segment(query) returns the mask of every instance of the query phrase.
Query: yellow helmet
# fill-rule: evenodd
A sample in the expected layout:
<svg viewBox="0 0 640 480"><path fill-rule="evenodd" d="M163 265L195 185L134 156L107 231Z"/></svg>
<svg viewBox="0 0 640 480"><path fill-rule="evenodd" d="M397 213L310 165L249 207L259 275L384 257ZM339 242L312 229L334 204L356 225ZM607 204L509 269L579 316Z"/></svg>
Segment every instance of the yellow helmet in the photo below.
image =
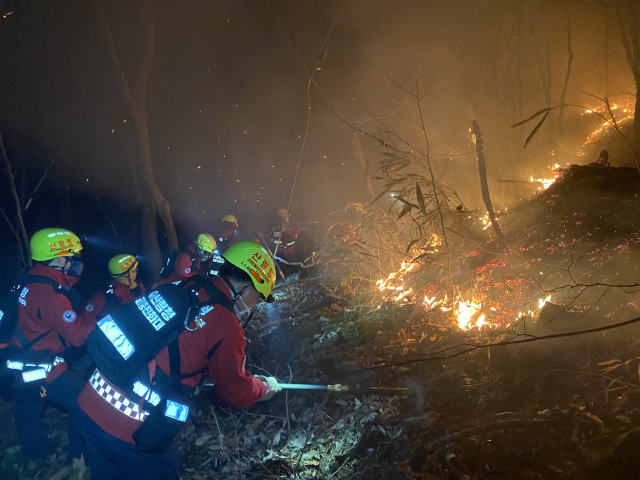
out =
<svg viewBox="0 0 640 480"><path fill-rule="evenodd" d="M204 233L199 235L196 241L196 245L203 251L210 254L217 248L217 244L213 236L209 234Z"/></svg>
<svg viewBox="0 0 640 480"><path fill-rule="evenodd" d="M237 218L233 215L226 215L222 217L222 222L226 222L235 224L236 228L238 227L238 222Z"/></svg>
<svg viewBox="0 0 640 480"><path fill-rule="evenodd" d="M287 209L281 208L277 210L277 217L285 219L287 222L289 219L289 217Z"/></svg>
<svg viewBox="0 0 640 480"><path fill-rule="evenodd" d="M60 256L72 256L80 252L83 248L78 236L68 230L59 228L48 228L37 231L30 239L31 257L33 260L42 262L51 260Z"/></svg>
<svg viewBox="0 0 640 480"><path fill-rule="evenodd" d="M130 272L131 270L135 269L138 264L138 262L135 256L128 254L123 254L112 257L108 263L108 267L110 274L114 277L118 277L123 276Z"/></svg>
<svg viewBox="0 0 640 480"><path fill-rule="evenodd" d="M227 249L222 255L224 259L241 270L249 274L256 290L266 298L270 295L275 285L276 277L275 266L273 260L265 248L257 243L249 241L240 241Z"/></svg>

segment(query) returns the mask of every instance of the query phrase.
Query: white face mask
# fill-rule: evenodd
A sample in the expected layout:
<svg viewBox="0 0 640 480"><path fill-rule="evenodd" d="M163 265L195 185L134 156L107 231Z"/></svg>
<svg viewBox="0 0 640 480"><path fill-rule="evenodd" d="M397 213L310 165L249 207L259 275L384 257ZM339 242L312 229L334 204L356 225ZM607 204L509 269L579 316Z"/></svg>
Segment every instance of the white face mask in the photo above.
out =
<svg viewBox="0 0 640 480"><path fill-rule="evenodd" d="M238 308L236 304L236 301L234 301L233 306L234 306L235 314L239 322L241 322L244 316L250 314L251 312L251 308L246 305L242 296L240 295L239 294L236 300L240 300L244 306L244 309L240 310Z"/></svg>

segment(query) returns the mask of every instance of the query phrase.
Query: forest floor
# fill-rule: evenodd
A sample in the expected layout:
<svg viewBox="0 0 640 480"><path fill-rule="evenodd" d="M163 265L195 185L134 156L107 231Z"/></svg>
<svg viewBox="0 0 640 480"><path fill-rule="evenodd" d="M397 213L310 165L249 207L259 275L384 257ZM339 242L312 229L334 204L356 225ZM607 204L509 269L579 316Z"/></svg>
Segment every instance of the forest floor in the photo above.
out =
<svg viewBox="0 0 640 480"><path fill-rule="evenodd" d="M615 286L632 284L637 277L640 231L640 176L637 170L586 166L569 168L555 184L498 219L509 240L509 253L501 254L494 239L474 240L458 265L471 273L481 271L485 282L480 287L491 328L462 330L441 308L427 308L410 300L381 302L373 308L364 308L339 289L330 290L316 282L300 282L278 288L277 302L260 311L247 333L249 340L247 369L255 374L274 374L281 382L347 385L352 391L340 393L289 391L240 411L217 404L207 388L194 397L192 416L179 439L186 479L381 479L386 480L639 479L633 460L640 445L640 435L633 429L640 424L640 335L636 325L595 333L516 345L488 346L497 342L520 340L601 326L638 317L638 288ZM56 455L31 463L21 455L13 419L13 404L0 402L0 479L53 479L65 467L65 416L51 407L43 414L53 439L61 444ZM550 294L554 297L527 323L510 323L506 318L526 309L529 301ZM385 395L365 393L371 387L404 388L408 395ZM90 477L81 464L69 472L76 480Z"/></svg>

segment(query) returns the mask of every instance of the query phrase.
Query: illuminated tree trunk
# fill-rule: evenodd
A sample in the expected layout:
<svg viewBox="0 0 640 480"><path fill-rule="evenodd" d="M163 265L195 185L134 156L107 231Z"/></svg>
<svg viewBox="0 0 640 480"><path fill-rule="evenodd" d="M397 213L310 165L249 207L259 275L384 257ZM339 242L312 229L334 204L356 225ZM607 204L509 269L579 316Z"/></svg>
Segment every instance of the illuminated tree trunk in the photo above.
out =
<svg viewBox="0 0 640 480"><path fill-rule="evenodd" d="M640 1L637 0L627 5L616 8L616 12L621 39L629 66L634 76L636 87L635 117L633 125L633 148L636 160L640 159L640 120L639 116L640 100L640 33Z"/></svg>
<svg viewBox="0 0 640 480"><path fill-rule="evenodd" d="M492 227L497 236L506 244L507 243L498 225L491 201L489 191L486 172L486 165L484 157L483 144L483 138L478 124L474 119L472 123L475 137L475 141L481 188L483 200L485 204Z"/></svg>
<svg viewBox="0 0 640 480"><path fill-rule="evenodd" d="M163 262L160 252L156 224L156 213L160 216L166 233L169 250L178 250L177 234L172 220L169 202L165 199L156 182L152 162L149 137L148 112L146 106L147 99L146 95L149 76L153 62L155 38L155 19L153 13L153 6L150 0L142 0L144 18L141 27L143 31L142 55L138 71L131 86L128 81L116 50L115 43L103 10L99 4L99 11L102 27L108 42L110 56L118 71L118 80L128 105L135 128L137 140L137 152L135 168L143 182L143 222L144 226L143 235L145 246L151 257L151 267L154 275L158 275Z"/></svg>
<svg viewBox="0 0 640 480"><path fill-rule="evenodd" d="M370 163L365 159L363 152L362 146L357 133L354 133L353 148L354 146L354 155L358 161L361 168L363 170L365 185L368 201L371 202L375 199L370 175L371 167Z"/></svg>

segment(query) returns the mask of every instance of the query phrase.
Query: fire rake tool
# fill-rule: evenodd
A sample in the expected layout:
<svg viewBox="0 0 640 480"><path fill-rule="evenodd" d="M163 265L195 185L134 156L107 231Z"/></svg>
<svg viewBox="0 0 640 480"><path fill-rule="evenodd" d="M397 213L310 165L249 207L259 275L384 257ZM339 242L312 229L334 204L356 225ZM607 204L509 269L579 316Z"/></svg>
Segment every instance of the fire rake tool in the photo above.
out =
<svg viewBox="0 0 640 480"><path fill-rule="evenodd" d="M392 395L409 396L411 393L410 389L406 388L393 388L373 387L352 389L345 385L338 384L328 385L297 384L289 383L279 383L278 386L281 390L296 390L319 391L324 391L332 393L353 393L387 395ZM214 383L205 383L203 387L213 387Z"/></svg>

